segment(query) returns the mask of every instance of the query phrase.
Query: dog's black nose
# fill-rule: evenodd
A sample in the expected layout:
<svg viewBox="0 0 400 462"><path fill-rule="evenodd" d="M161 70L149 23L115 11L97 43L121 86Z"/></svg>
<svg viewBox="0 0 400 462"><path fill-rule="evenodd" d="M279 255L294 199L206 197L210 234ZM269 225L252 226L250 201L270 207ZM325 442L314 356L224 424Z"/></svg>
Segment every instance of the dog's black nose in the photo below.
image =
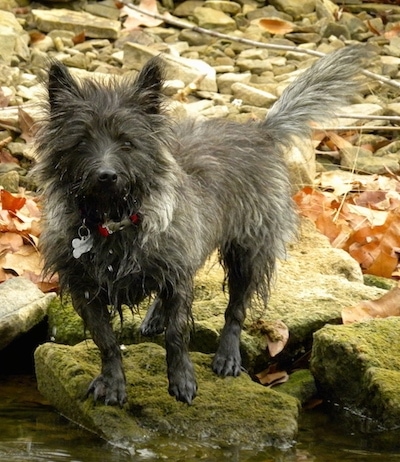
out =
<svg viewBox="0 0 400 462"><path fill-rule="evenodd" d="M102 169L98 171L98 181L104 183L115 183L117 180L117 173L112 169Z"/></svg>

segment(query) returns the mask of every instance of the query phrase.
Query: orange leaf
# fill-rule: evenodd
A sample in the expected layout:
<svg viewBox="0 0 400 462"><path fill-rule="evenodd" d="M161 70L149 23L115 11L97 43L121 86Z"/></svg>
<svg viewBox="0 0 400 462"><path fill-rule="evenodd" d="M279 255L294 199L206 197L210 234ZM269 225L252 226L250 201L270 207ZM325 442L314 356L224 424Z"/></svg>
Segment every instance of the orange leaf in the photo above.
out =
<svg viewBox="0 0 400 462"><path fill-rule="evenodd" d="M277 18L263 18L258 20L258 24L272 34L278 34L283 35L291 32L295 29L295 25L293 23Z"/></svg>
<svg viewBox="0 0 400 462"><path fill-rule="evenodd" d="M342 319L344 324L363 321L375 318L385 318L391 316L400 316L400 288L396 287L388 292L378 299L366 301L362 301L358 304L352 307L348 307L342 310Z"/></svg>
<svg viewBox="0 0 400 462"><path fill-rule="evenodd" d="M26 201L26 197L17 197L13 195L7 191L3 189L0 192L0 198L3 211L4 210L8 210L14 212L22 208Z"/></svg>

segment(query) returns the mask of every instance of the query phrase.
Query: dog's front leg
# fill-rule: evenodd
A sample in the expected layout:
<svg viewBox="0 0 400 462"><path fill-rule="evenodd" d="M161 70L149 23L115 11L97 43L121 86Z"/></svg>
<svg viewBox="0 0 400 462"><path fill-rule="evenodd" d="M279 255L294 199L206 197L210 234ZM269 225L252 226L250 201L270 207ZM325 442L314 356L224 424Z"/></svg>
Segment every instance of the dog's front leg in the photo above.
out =
<svg viewBox="0 0 400 462"><path fill-rule="evenodd" d="M105 303L96 297L92 299L87 300L83 294L73 291L71 295L74 307L83 320L86 328L89 330L95 343L100 350L102 365L101 373L90 384L86 395L93 394L94 401L104 399L105 404L115 405L118 404L121 406L127 401L126 391L125 376L122 365L122 360L120 348L110 323L110 314Z"/></svg>
<svg viewBox="0 0 400 462"><path fill-rule="evenodd" d="M176 293L164 301L164 309L166 309L167 318L165 335L167 358L167 366L169 385L168 391L171 396L175 396L177 400L185 403L190 404L195 397L197 392L197 385L195 377L193 365L189 356L188 348L190 333L190 327L192 298L192 287L188 295L188 287L184 287L181 292Z"/></svg>

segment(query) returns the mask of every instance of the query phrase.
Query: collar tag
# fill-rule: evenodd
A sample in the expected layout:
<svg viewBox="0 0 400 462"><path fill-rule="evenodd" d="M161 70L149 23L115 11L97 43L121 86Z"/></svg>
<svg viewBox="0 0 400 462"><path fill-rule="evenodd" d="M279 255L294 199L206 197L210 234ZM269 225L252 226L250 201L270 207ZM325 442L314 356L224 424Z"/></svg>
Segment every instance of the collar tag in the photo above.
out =
<svg viewBox="0 0 400 462"><path fill-rule="evenodd" d="M93 243L93 238L90 232L89 227L88 229L84 223L78 228L78 237L72 240L73 256L74 258L79 259L83 254L88 252L92 249Z"/></svg>

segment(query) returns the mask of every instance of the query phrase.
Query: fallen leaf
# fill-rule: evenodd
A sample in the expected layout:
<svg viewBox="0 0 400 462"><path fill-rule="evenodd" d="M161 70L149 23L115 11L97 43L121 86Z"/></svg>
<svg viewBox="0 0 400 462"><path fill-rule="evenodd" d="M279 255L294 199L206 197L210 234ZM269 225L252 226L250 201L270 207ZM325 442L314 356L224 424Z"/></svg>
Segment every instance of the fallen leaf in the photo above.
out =
<svg viewBox="0 0 400 462"><path fill-rule="evenodd" d="M278 34L283 35L291 32L295 29L295 25L291 22L276 18L270 17L272 18L262 18L258 20L258 24L272 34Z"/></svg>
<svg viewBox="0 0 400 462"><path fill-rule="evenodd" d="M400 287L395 287L395 288L386 293L378 299L374 300L362 301L358 304L354 306L346 308L342 310L342 316L343 324L347 324L378 318L385 318L391 316L400 316Z"/></svg>
<svg viewBox="0 0 400 462"><path fill-rule="evenodd" d="M16 252L12 253L8 253L0 260L0 264L4 271L8 271L10 270L14 272L19 276L23 276L25 271L28 271L37 274L41 274L42 270L42 266L40 254L38 252L33 246L28 245L24 245Z"/></svg>
<svg viewBox="0 0 400 462"><path fill-rule="evenodd" d="M163 22L163 20L154 18L141 13L125 5L120 10L120 17L126 18L123 23L123 27L128 30L133 30L138 28L139 26L154 27L161 25ZM138 8L151 14L159 14L157 5L156 0L141 0L140 5L139 3ZM169 15L166 12L165 15Z"/></svg>
<svg viewBox="0 0 400 462"><path fill-rule="evenodd" d="M255 375L259 382L261 384L265 386L271 387L278 384L287 382L289 380L289 376L286 371L278 370L276 365L272 364L266 369Z"/></svg>
<svg viewBox="0 0 400 462"><path fill-rule="evenodd" d="M26 197L19 197L14 195L3 189L1 190L0 191L0 196L1 206L3 210L5 210L15 212L20 209L22 208L26 201Z"/></svg>

